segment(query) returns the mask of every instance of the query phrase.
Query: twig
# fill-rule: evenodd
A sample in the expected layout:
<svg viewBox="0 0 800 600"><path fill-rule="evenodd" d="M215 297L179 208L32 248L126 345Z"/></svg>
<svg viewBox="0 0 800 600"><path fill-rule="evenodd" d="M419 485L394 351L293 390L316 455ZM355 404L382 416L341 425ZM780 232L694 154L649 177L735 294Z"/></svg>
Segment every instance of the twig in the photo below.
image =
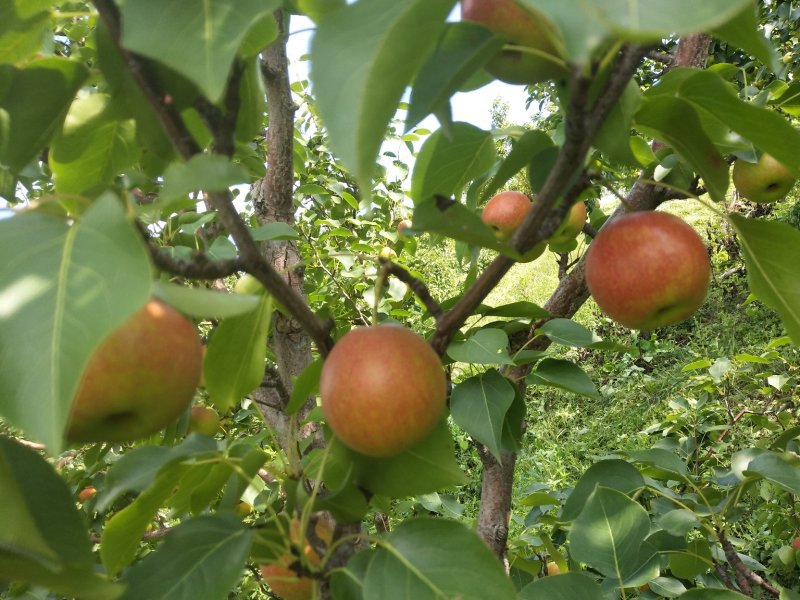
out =
<svg viewBox="0 0 800 600"><path fill-rule="evenodd" d="M241 83L244 72L244 64L238 60L233 65L226 84L226 92L223 104L224 111L201 96L195 103L195 107L206 123L212 134L214 141L214 152L230 157L234 155L235 147L235 139L236 123L241 104L240 93Z"/></svg>
<svg viewBox="0 0 800 600"><path fill-rule="evenodd" d="M177 259L171 256L164 250L150 243L148 247L153 261L158 269L171 275L193 279L215 280L226 277L246 269L240 258L225 260L211 260L203 252L195 251L190 260Z"/></svg>
<svg viewBox="0 0 800 600"><path fill-rule="evenodd" d="M159 539L167 535L172 529L172 527L162 527L154 530L144 532L142 539L146 541L149 540ZM97 544L101 542L101 534L91 534L90 538L91 544Z"/></svg>
<svg viewBox="0 0 800 600"><path fill-rule="evenodd" d="M444 313L440 305L432 296L427 286L420 280L415 277L408 271L392 261L381 258L380 262L387 269L387 273L392 275L409 286L409 287L425 306L427 310L438 322Z"/></svg>
<svg viewBox="0 0 800 600"><path fill-rule="evenodd" d="M368 317L362 312L354 298L350 295L346 288L339 280L330 269L328 269L316 247L309 237L305 236L308 244L315 256L320 267L338 288L344 297L346 299L351 303L354 309L358 314L363 325L368 325L370 321Z"/></svg>
<svg viewBox="0 0 800 600"><path fill-rule="evenodd" d="M263 257L243 220L234 207L230 191L207 193L207 202L219 215L221 223L232 237L238 249L244 270L254 275L275 298L309 334L323 356L329 352L333 344L329 334L330 326L317 319L303 298L291 288L288 284ZM159 117L169 137L182 158L186 160L202 152L171 103L163 101L157 86L147 72L146 67L141 59L121 46L120 39L120 14L112 0L92 0L100 15L110 32L113 40L134 78ZM226 90L226 106L238 103L238 90ZM224 150L231 141L224 140L220 129L219 138L215 140ZM237 82L240 75L233 74L229 80L229 84ZM227 136L233 136L233 131L229 131ZM232 116L226 115L225 121Z"/></svg>
<svg viewBox="0 0 800 600"><path fill-rule="evenodd" d="M750 596L754 596L749 582L751 582L759 586L772 595L776 597L780 596L780 591L751 570L745 565L733 547L730 541L723 530L718 530L718 538L722 545L726 558L734 569L737 584L742 592Z"/></svg>
<svg viewBox="0 0 800 600"><path fill-rule="evenodd" d="M578 70L573 73L570 94L570 104L565 121L565 142L553 167L540 191L537 201L510 241L511 246L523 254L554 232L589 182L582 170L584 158L600 128L627 85L648 47L626 45L621 52L614 72L593 105L589 106L589 93L592 81ZM443 354L449 342L470 315L509 270L513 263L511 259L501 256L493 261L450 311L444 314L438 323L431 345L439 354Z"/></svg>
<svg viewBox="0 0 800 600"><path fill-rule="evenodd" d="M247 271L257 278L273 296L298 322L314 341L322 355L326 356L332 348L333 343L330 337L330 324L322 322L313 313L305 301L262 256L245 223L234 207L230 192L210 192L207 197L209 204L216 210L224 227L233 238Z"/></svg>
<svg viewBox="0 0 800 600"><path fill-rule="evenodd" d="M123 47L121 43L120 17L118 8L112 0L92 0L100 17L108 29L115 46L119 52L129 71L148 101L155 111L167 135L182 158L187 159L202 151L183 122L175 106L168 100L166 95L159 93L159 88L143 60Z"/></svg>

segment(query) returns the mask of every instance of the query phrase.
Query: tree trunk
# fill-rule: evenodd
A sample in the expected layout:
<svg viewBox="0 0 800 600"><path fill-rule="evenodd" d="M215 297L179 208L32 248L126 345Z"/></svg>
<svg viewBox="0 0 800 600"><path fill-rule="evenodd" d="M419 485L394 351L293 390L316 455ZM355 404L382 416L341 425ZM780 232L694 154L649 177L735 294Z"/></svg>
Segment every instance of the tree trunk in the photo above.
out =
<svg viewBox="0 0 800 600"><path fill-rule="evenodd" d="M481 505L477 526L478 533L495 555L509 568L506 556L508 530L513 489L513 479L516 454L503 451L501 464L483 447L479 445L478 450L484 468L481 495ZM585 254L567 275L561 278L557 287L543 307L556 317L571 318L590 296L585 279ZM673 67L704 67L711 37L703 34L682 37L675 52ZM633 210L652 210L668 198L669 190L637 181L626 198L627 206ZM536 336L535 330L543 324L537 321L528 332L512 337L511 346L512 353L523 347L533 350L545 350L551 343L546 336ZM527 365L509 370L504 374L517 384L524 397L526 392L525 378L531 367ZM629 209L621 204L610 217L609 221L618 217Z"/></svg>
<svg viewBox="0 0 800 600"><path fill-rule="evenodd" d="M275 14L281 28L280 38L265 51L262 65L267 97L269 120L266 138L268 151L266 176L252 187L252 193L256 216L260 224L279 222L294 224L293 184L294 180L293 165L294 115L296 108L292 101L286 49L288 22L280 11ZM265 383L255 391L254 396L268 423L276 433L278 440L291 458L296 457L295 440L291 439L290 419L283 410L291 392L293 379L311 362L311 341L296 320L276 311L270 346L276 354L277 370L265 377ZM293 240L267 242L263 244L263 254L298 294L304 295L302 261L296 244ZM297 418L301 419L314 405L310 399Z"/></svg>

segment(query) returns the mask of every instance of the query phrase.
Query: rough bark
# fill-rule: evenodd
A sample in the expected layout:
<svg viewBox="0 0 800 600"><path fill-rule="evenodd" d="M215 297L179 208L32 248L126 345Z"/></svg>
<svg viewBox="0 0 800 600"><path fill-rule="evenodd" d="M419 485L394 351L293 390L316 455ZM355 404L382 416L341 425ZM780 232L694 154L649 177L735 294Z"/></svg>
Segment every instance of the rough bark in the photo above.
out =
<svg viewBox="0 0 800 600"><path fill-rule="evenodd" d="M481 493L481 505L477 526L478 533L495 555L508 567L506 556L508 528L510 516L516 454L503 451L501 464L483 448L478 448L484 469ZM585 254L563 278L543 307L556 317L571 318L590 296L585 280ZM629 210L653 210L661 203L670 198L670 191L638 180L631 189L624 203L620 205L610 217L609 222ZM689 66L700 67L704 65L710 40L709 36L701 34L683 37L678 45L673 66ZM512 353L523 346L532 350L544 350L551 344L546 336L537 336L536 330L543 322L537 322L527 331L511 339ZM521 366L509 370L504 374L516 384L524 397L526 390L524 379L531 366Z"/></svg>
<svg viewBox="0 0 800 600"><path fill-rule="evenodd" d="M477 528L477 532L490 549L504 564L507 570L506 550L509 530L514 472L516 457L515 453L503 450L498 461L483 445L477 444L478 450L483 467L481 497Z"/></svg>
<svg viewBox="0 0 800 600"><path fill-rule="evenodd" d="M282 29L280 38L265 51L262 64L269 114L269 125L266 133L267 149L267 175L253 186L252 193L256 216L260 224L279 222L290 224L295 223L293 199L293 143L295 106L292 101L286 49L286 30ZM290 419L283 410L292 387L292 378L298 375L311 361L311 340L296 319L276 312L270 347L275 351L277 370L265 378L265 383L254 392L255 399L267 421L276 433L278 440L291 457L294 453ZM261 248L267 259L295 292L304 297L302 261L296 244L293 240L265 242ZM303 417L313 405L310 399L299 416ZM285 26L282 14L277 13L279 23Z"/></svg>

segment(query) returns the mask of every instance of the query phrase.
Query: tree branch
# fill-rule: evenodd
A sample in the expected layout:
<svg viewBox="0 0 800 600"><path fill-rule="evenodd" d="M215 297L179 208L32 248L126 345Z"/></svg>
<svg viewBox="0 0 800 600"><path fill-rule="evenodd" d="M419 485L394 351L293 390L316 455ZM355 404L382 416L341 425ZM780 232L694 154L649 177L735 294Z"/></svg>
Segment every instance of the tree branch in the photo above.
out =
<svg viewBox="0 0 800 600"><path fill-rule="evenodd" d="M316 318L303 298L289 286L261 254L246 225L235 209L230 192L208 192L207 199L210 206L219 213L220 221L236 243L244 270L254 275L275 298L305 329L316 343L322 355L326 355L332 347L328 325ZM167 134L181 157L186 160L202 152L174 107L159 90L149 73L143 60L123 47L120 42L120 16L117 8L112 0L92 0L101 18L108 28L115 44L132 75L157 114ZM231 150L234 132L231 121L235 124L235 114L238 107L238 90L241 73L235 69L229 78L225 104L228 111L222 118L216 112L211 120L216 130L215 143L221 151ZM231 129L222 132L222 124ZM278 166L271 165L271 170Z"/></svg>
<svg viewBox="0 0 800 600"><path fill-rule="evenodd" d="M589 98L592 81L578 70L573 73L570 91L570 104L565 121L565 141L556 161L539 193L536 202L509 242L512 247L522 254L549 237L558 228L571 207L588 184L588 180L583 172L583 162L598 131L624 90L642 58L649 48L641 46L625 46L621 52L615 69L596 101L590 107ZM439 320L431 345L439 354L443 354L450 341L457 331L508 271L513 264L511 259L501 256L492 262L450 311Z"/></svg>
<svg viewBox="0 0 800 600"><path fill-rule="evenodd" d="M223 278L244 270L244 265L239 258L226 260L211 260L203 252L195 251L190 260L177 259L171 256L163 249L148 242L148 247L153 262L160 271L176 276L193 279L213 280Z"/></svg>
<svg viewBox="0 0 800 600"><path fill-rule="evenodd" d="M145 61L122 46L121 41L120 15L117 7L113 0L93 0L94 5L101 19L108 29L114 44L119 52L129 71L147 100L156 113L167 135L182 158L186 160L202 151L181 118L179 113L167 95L161 92Z"/></svg>
<svg viewBox="0 0 800 600"><path fill-rule="evenodd" d="M438 321L443 315L443 311L440 305L432 296L429 289L423 282L412 275L405 269L390 260L380 258L379 260L386 270L387 274L391 274L401 281L407 284L424 305L429 313Z"/></svg>

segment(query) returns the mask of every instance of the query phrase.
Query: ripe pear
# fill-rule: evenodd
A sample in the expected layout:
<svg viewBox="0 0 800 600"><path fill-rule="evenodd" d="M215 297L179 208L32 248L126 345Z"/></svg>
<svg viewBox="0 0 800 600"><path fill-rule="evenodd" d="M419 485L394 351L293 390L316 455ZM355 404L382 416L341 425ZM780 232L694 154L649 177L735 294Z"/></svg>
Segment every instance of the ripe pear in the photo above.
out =
<svg viewBox="0 0 800 600"><path fill-rule="evenodd" d="M74 442L126 442L153 434L176 420L187 408L199 383L202 364L202 345L194 324L170 306L152 299L104 339L91 357L82 375L77 392L72 403L66 431L67 440Z"/></svg>
<svg viewBox="0 0 800 600"><path fill-rule="evenodd" d="M358 452L373 457L390 457L409 449L430 434L444 415L447 386L439 357L420 336L406 328L392 325L380 325L351 330L338 341L323 364L320 383L321 405L328 424L336 436L346 445Z"/></svg>
<svg viewBox="0 0 800 600"><path fill-rule="evenodd" d="M709 284L710 264L706 246L694 229L678 217L664 212L645 211L626 214L605 224L589 247L586 260L586 280L589 290L602 311L612 319L624 326L633 329L649 330L680 322L692 315L704 301Z"/></svg>

